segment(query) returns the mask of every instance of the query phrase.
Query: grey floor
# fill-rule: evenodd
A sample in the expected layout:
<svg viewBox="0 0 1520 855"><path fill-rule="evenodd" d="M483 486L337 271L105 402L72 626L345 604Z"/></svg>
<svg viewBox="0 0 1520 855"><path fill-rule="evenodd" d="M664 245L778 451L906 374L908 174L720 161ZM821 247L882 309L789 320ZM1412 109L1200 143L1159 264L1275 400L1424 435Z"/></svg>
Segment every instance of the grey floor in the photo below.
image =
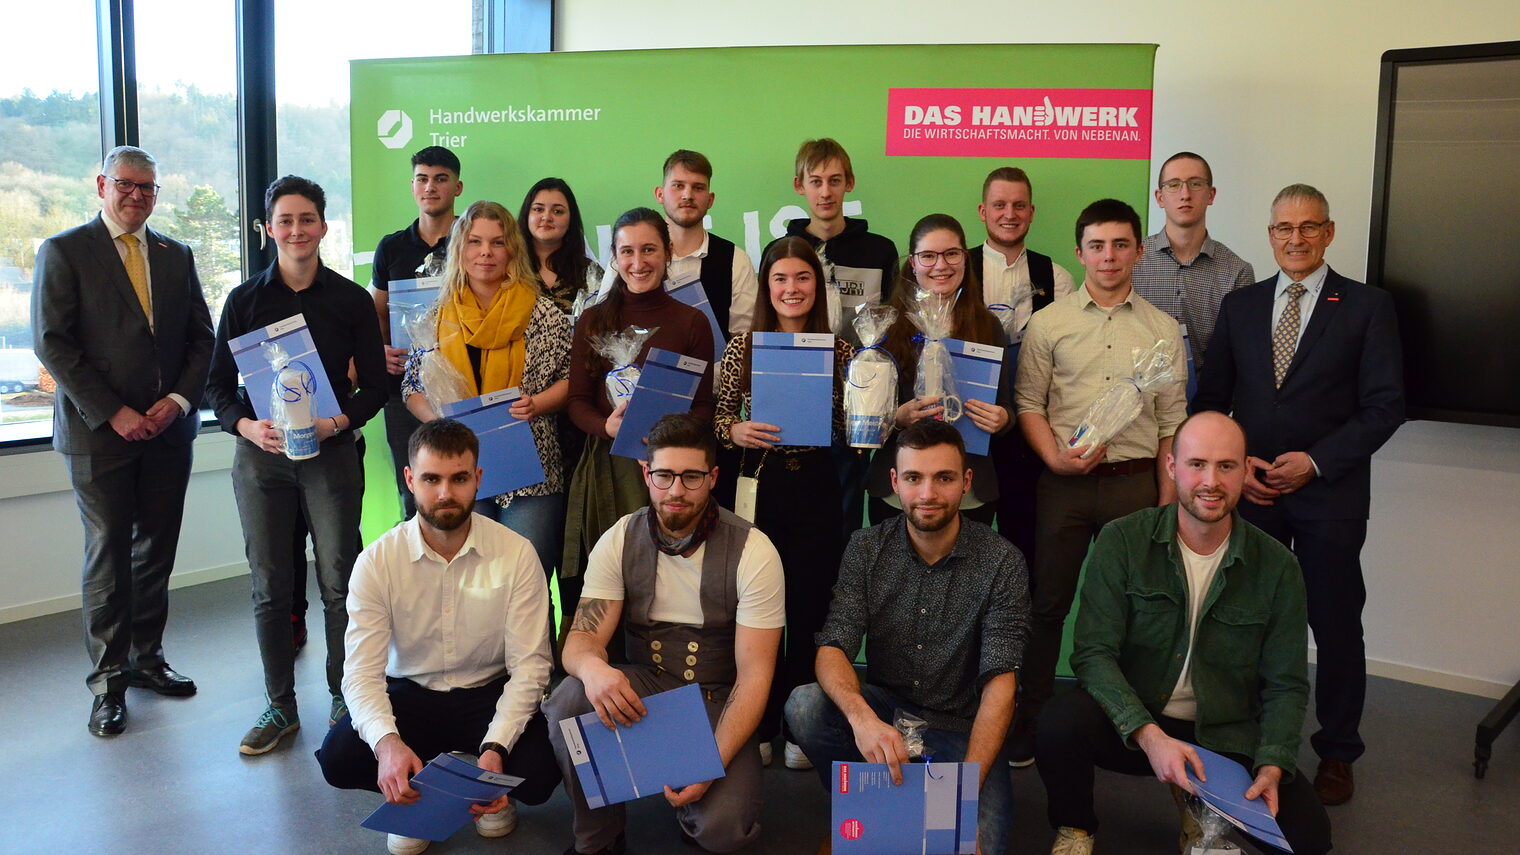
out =
<svg viewBox="0 0 1520 855"><path fill-rule="evenodd" d="M246 580L235 579L174 591L167 645L172 665L197 680L201 693L190 699L168 699L140 690L129 691L129 732L113 739L96 739L84 729L90 702L77 612L0 625L0 780L0 853L383 853L383 837L357 825L379 801L372 793L334 791L322 781L312 757L325 725L320 640L302 654L298 668L299 689L310 711L306 727L264 758L242 758L236 744L263 707ZM1352 803L1331 810L1337 853L1512 853L1520 851L1520 723L1501 736L1486 780L1475 781L1471 769L1473 728L1493 705L1486 699L1373 678L1364 730L1370 752L1356 767L1360 789ZM1175 853L1176 819L1169 797L1153 780L1099 774L1100 853ZM778 767L767 770L763 836L745 852L796 855L814 852L827 831L827 799L815 776ZM467 830L428 851L441 853L511 852L556 855L569 844L570 808L562 790L546 806L522 809L518 831L504 840L484 841ZM1043 791L1033 769L1015 771L1015 855L1049 852ZM692 852L679 844L670 811L656 798L630 807L629 851L642 854Z"/></svg>

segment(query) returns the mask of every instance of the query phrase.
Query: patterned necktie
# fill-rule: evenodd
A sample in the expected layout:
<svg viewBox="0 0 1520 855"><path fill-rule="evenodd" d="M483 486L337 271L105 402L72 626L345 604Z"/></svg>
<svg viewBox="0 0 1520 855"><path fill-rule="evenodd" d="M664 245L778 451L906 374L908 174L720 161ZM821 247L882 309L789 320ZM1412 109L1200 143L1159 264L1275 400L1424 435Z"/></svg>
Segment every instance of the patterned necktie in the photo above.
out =
<svg viewBox="0 0 1520 855"><path fill-rule="evenodd" d="M1301 317L1301 299L1308 289L1302 284L1294 281L1286 290L1289 300L1283 311L1273 334L1274 379L1276 387L1280 388L1294 356L1299 336Z"/></svg>
<svg viewBox="0 0 1520 855"><path fill-rule="evenodd" d="M131 234L123 234L118 238L126 247L125 265L127 274L151 328L153 324L148 280L143 257L138 247L138 238Z"/></svg>

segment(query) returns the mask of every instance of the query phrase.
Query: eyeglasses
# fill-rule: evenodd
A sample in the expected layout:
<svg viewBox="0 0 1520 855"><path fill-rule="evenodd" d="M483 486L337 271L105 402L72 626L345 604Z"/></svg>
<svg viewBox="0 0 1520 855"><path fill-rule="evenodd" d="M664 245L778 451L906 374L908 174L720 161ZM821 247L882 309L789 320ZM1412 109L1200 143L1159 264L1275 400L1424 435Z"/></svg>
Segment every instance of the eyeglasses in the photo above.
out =
<svg viewBox="0 0 1520 855"><path fill-rule="evenodd" d="M140 183L116 177L102 175L108 180L114 182L118 193L123 196L130 196L134 189L140 191L145 198L154 198L162 185L155 183Z"/></svg>
<svg viewBox="0 0 1520 855"><path fill-rule="evenodd" d="M697 489L701 487L712 470L688 470L677 473L671 470L661 469L651 469L648 473L651 482L656 488L664 490L671 488L678 476L684 488L691 490Z"/></svg>
<svg viewBox="0 0 1520 855"><path fill-rule="evenodd" d="M923 267L933 267L942 256L947 265L957 266L963 263L966 257L966 250L959 248L952 248L942 251L935 251L927 250L913 253L912 257Z"/></svg>
<svg viewBox="0 0 1520 855"><path fill-rule="evenodd" d="M1269 233L1275 238L1281 240L1287 240L1291 238L1295 231L1304 238L1313 238L1318 236L1322 230L1331 221L1327 220L1318 222L1306 222L1298 225L1282 224L1275 224L1268 227Z"/></svg>
<svg viewBox="0 0 1520 855"><path fill-rule="evenodd" d="M1174 179L1160 183L1160 189L1166 193L1173 194L1180 193L1184 186L1195 192L1201 191L1211 186L1209 181L1202 179L1190 179L1185 181L1178 179Z"/></svg>

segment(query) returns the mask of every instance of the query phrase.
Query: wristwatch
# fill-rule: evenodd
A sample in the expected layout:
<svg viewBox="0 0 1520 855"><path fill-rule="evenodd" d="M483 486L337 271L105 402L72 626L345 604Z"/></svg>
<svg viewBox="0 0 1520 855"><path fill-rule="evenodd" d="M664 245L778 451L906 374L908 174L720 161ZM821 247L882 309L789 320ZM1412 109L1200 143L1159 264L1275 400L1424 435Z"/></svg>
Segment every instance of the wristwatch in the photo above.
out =
<svg viewBox="0 0 1520 855"><path fill-rule="evenodd" d="M506 759L508 751L502 745L496 742L485 742L480 747L477 756L482 755L488 750L492 750L496 751L503 761Z"/></svg>

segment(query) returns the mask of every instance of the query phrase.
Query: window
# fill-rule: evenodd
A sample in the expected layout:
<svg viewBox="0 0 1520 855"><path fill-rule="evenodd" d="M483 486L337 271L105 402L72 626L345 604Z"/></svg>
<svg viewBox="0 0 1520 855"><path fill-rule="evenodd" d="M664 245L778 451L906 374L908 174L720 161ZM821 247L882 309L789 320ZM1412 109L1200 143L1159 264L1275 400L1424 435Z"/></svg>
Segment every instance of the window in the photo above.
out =
<svg viewBox="0 0 1520 855"><path fill-rule="evenodd" d="M7 10L7 31L12 34L0 56L0 444L50 436L54 386L33 353L30 304L36 250L44 238L88 221L100 210L94 183L101 152L95 7L93 0L59 0L47 3L21 4Z"/></svg>
<svg viewBox="0 0 1520 855"><path fill-rule="evenodd" d="M315 181L326 191L329 232L323 243L323 263L352 279L356 249L366 257L373 247L353 247L349 101L349 59L463 55L472 53L473 0L436 0L427 4L427 13L420 18L415 0L371 0L365 4L311 3L300 0L275 0L277 121L279 172L300 175ZM407 175L379 177L396 185L398 194L407 192Z"/></svg>

